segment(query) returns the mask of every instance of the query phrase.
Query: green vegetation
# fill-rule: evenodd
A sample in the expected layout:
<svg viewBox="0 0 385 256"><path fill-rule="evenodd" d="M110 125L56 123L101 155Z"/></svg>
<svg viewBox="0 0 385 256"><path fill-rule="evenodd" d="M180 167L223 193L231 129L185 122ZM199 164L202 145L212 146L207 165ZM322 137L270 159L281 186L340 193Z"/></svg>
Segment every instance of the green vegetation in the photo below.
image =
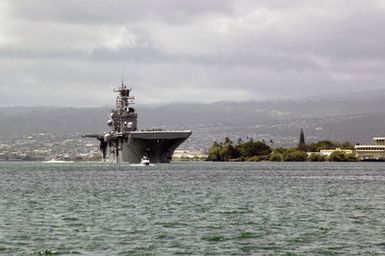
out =
<svg viewBox="0 0 385 256"><path fill-rule="evenodd" d="M288 149L284 152L283 156L283 160L287 162L302 162L307 161L308 155L307 157L307 153L296 149Z"/></svg>
<svg viewBox="0 0 385 256"><path fill-rule="evenodd" d="M275 162L279 162L283 161L283 157L281 153L275 151L272 153L271 154L269 158L269 161Z"/></svg>
<svg viewBox="0 0 385 256"><path fill-rule="evenodd" d="M345 150L353 150L355 146L348 142L342 143L338 143L327 140L323 140L315 143L307 144L306 147L306 151L309 152L318 152L321 150L334 149L339 148Z"/></svg>
<svg viewBox="0 0 385 256"><path fill-rule="evenodd" d="M331 153L329 157L328 158L329 161L338 162L351 162L358 161L358 160L355 155L351 154L346 154L345 152L341 151L336 151L332 153Z"/></svg>
<svg viewBox="0 0 385 256"><path fill-rule="evenodd" d="M310 153L309 160L309 161L314 162L323 162L327 160L328 159L324 156L317 153L312 153L311 155Z"/></svg>
<svg viewBox="0 0 385 256"><path fill-rule="evenodd" d="M301 162L305 161L318 162L328 161L343 162L347 162L358 161L355 155L346 153L342 150L350 150L354 149L354 146L348 142L342 143L343 144L325 140L310 144L304 144L303 132L301 130L300 142L297 148L277 148L272 150L270 146L265 143L265 141L255 141L251 139L246 142L239 138L236 145L233 141L226 137L224 141L219 143L215 141L212 146L208 151L208 156L207 161L248 161L253 162L264 161L283 162L281 161L290 162ZM335 149L338 148L342 151L335 151L328 157L317 153L321 150L325 149ZM307 152L314 152L309 155Z"/></svg>
<svg viewBox="0 0 385 256"><path fill-rule="evenodd" d="M307 161L308 159L307 153L302 151L301 150L292 148L288 149L278 148L271 153L269 159L271 161L280 162L278 161L293 162L300 162Z"/></svg>
<svg viewBox="0 0 385 256"><path fill-rule="evenodd" d="M210 161L259 161L267 159L272 150L268 145L263 142L259 141L254 141L251 139L247 142L243 143L239 140L240 143L234 146L232 141L228 138L225 138L225 142L221 143L214 142L212 146L208 151L208 156L207 160Z"/></svg>

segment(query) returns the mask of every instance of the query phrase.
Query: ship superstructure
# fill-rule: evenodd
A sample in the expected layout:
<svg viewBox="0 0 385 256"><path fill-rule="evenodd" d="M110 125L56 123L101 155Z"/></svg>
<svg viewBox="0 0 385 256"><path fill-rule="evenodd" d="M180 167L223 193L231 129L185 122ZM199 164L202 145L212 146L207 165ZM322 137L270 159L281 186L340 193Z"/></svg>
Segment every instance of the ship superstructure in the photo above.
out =
<svg viewBox="0 0 385 256"><path fill-rule="evenodd" d="M135 97L131 95L131 90L122 82L120 87L113 91L118 93L115 103L115 109L112 110L107 123L111 130L101 135L85 135L85 137L92 137L97 138L100 142L100 148L102 152L103 161L112 162L119 162L140 163L143 157L148 158L151 163L169 163L176 148L182 143L191 135L191 131L164 131L160 129L142 130L137 130L137 114L133 106Z"/></svg>

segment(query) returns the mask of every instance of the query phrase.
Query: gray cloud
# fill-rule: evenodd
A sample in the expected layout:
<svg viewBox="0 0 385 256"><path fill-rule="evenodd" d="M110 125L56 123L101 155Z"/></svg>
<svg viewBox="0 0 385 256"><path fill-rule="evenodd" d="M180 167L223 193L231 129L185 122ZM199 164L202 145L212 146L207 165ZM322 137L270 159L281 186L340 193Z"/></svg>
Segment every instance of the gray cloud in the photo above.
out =
<svg viewBox="0 0 385 256"><path fill-rule="evenodd" d="M24 0L8 0L0 3L0 105L64 105L93 106L111 104L111 89L118 84L122 75L134 88L139 102L147 103L161 103L182 101L207 102L222 100L255 100L302 97L313 95L384 88L385 55L382 49L385 42L385 2L380 0L344 0L336 1L296 0L292 1L280 0L216 0L194 1L172 0L88 1Z"/></svg>
<svg viewBox="0 0 385 256"><path fill-rule="evenodd" d="M64 22L64 23L87 24L93 23L98 24L119 24L129 22L142 22L147 20L159 22L169 22L175 25L179 22L184 23L189 21L196 16L203 15L209 13L224 13L231 12L233 7L230 0L217 0L195 1L173 0L164 0L160 1L156 0L131 0L127 1L117 0L110 0L108 3L102 0L85 0L81 1L73 0L64 1L54 0L36 0L33 4L26 0L17 0L12 3L12 11L14 15L18 15L30 20Z"/></svg>

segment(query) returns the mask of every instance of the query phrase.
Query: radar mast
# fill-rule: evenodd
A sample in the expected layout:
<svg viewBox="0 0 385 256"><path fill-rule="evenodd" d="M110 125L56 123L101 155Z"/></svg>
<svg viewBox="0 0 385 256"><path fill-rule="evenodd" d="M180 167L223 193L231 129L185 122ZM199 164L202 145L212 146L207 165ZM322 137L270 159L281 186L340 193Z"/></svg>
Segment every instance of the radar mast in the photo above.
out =
<svg viewBox="0 0 385 256"><path fill-rule="evenodd" d="M116 97L115 108L111 113L111 120L108 121L109 126L112 126L114 132L126 132L133 131L137 129L137 114L132 106L134 103L135 96L130 95L132 89L127 87L124 82L122 78L121 86L117 89L113 89L113 91L119 93Z"/></svg>

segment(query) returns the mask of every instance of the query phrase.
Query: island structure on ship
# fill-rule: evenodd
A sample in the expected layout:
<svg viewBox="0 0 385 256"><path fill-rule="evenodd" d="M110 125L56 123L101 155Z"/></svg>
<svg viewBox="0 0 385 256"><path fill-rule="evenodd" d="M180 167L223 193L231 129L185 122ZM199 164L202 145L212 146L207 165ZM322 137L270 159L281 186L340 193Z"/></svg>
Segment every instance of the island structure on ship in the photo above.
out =
<svg viewBox="0 0 385 256"><path fill-rule="evenodd" d="M100 149L102 153L102 158L104 162L117 162L140 163L144 157L152 163L169 163L176 148L186 140L192 133L190 130L163 130L159 129L143 130L137 130L137 119L138 115L133 107L135 97L131 95L131 90L122 82L121 86L113 91L117 93L115 109L112 110L107 123L111 130L102 134L90 134L82 136L96 138L100 141Z"/></svg>

